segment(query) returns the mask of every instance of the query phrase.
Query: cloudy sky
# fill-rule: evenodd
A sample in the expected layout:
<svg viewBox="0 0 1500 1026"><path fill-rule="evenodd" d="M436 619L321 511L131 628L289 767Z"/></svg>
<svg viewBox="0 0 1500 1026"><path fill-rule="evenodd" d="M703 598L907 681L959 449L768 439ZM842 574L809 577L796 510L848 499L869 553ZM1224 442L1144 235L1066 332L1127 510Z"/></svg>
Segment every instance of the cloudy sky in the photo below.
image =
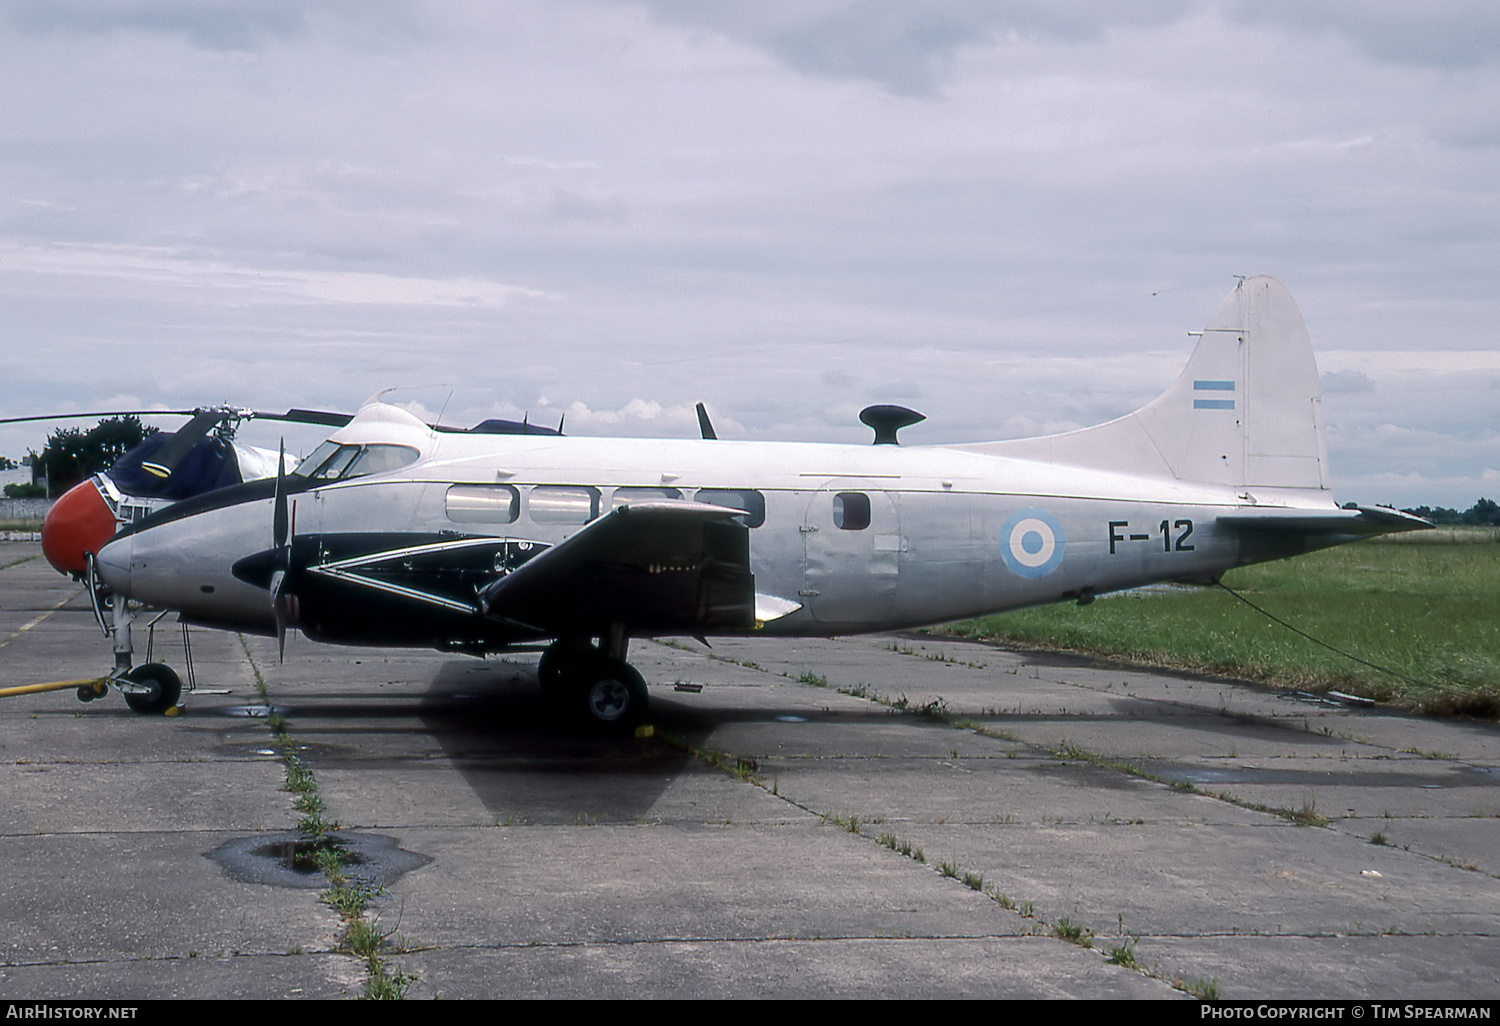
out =
<svg viewBox="0 0 1500 1026"><path fill-rule="evenodd" d="M0 403L4 415L225 402L268 410L299 406L351 411L378 389L447 424L526 414L578 434L696 435L693 402L706 401L723 437L866 441L856 412L869 402L901 402L929 416L904 439L938 444L1063 430L1119 416L1155 396L1178 372L1200 327L1240 274L1272 273L1297 296L1319 352L1337 499L1466 507L1482 494L1500 498L1500 12L1492 0L1417 5L1391 0L1192 2L1177 0L553 0L545 2L9 0L0 10ZM46 429L5 428L0 454L40 447ZM244 435L273 445L280 428L254 425Z"/></svg>

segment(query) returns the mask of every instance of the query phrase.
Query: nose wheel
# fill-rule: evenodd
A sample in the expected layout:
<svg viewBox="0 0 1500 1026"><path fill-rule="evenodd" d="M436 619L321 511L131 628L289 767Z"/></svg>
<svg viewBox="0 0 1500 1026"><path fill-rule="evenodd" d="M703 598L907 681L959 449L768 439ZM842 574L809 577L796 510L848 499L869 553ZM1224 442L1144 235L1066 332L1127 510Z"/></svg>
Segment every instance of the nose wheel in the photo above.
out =
<svg viewBox="0 0 1500 1026"><path fill-rule="evenodd" d="M130 688L121 688L127 705L132 711L146 715L163 715L177 705L181 695L182 687L180 678L170 667L160 663L146 663L131 669L122 679Z"/></svg>

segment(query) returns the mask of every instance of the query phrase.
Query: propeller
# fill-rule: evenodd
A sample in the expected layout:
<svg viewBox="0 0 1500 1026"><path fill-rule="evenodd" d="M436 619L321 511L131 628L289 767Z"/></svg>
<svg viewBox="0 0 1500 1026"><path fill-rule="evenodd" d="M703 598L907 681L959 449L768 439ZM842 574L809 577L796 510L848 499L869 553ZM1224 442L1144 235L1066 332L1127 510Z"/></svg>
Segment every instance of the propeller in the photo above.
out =
<svg viewBox="0 0 1500 1026"><path fill-rule="evenodd" d="M273 541L272 574L270 580L270 589L280 657L283 662L287 626L292 614L292 596L285 591L286 578L290 569L290 551L288 502L285 484L285 446L283 438L280 448L274 494L273 521Z"/></svg>
<svg viewBox="0 0 1500 1026"><path fill-rule="evenodd" d="M85 584L89 594L92 611L98 625L105 636L109 636L109 625L104 614L103 603L109 593L98 578L95 552L89 550L84 553L85 567Z"/></svg>

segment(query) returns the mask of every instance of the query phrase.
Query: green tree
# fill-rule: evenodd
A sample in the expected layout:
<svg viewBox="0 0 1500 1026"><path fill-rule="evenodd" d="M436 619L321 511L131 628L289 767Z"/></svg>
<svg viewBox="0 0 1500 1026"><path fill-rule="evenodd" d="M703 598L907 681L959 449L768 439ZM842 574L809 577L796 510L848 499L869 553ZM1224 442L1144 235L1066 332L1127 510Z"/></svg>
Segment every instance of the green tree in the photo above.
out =
<svg viewBox="0 0 1500 1026"><path fill-rule="evenodd" d="M1500 505L1488 498L1481 497L1470 509L1463 514L1463 523L1477 525L1493 525L1500 524Z"/></svg>
<svg viewBox="0 0 1500 1026"><path fill-rule="evenodd" d="M35 474L46 480L51 494L57 495L90 475L108 469L123 455L159 429L143 426L136 416L127 415L104 419L87 431L77 428L58 429L51 434L42 452L34 457Z"/></svg>

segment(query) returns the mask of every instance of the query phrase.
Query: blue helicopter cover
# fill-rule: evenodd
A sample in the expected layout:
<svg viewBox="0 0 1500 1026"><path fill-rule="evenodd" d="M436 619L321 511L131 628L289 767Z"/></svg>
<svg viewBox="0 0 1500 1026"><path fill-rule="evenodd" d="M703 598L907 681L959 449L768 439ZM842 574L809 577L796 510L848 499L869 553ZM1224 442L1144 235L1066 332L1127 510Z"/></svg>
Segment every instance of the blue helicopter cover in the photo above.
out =
<svg viewBox="0 0 1500 1026"><path fill-rule="evenodd" d="M158 497L179 500L242 482L241 474L233 448L228 442L212 437L201 438L167 479L163 480L144 469L142 463L152 458L173 435L159 434L150 437L121 457L108 474L119 489L128 494Z"/></svg>

